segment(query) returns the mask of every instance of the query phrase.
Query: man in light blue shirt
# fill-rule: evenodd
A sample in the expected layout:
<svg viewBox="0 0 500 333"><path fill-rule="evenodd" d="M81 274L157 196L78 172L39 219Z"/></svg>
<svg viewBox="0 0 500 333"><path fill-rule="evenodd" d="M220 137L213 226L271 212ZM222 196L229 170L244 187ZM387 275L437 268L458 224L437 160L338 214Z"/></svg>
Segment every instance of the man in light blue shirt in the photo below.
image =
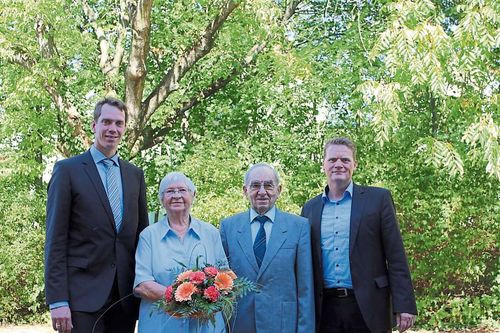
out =
<svg viewBox="0 0 500 333"><path fill-rule="evenodd" d="M315 286L316 316L316 324L320 333L374 333L388 332L396 323L401 333L413 325L417 312L414 292L405 252L390 192L382 188L356 185L352 180L352 176L357 167L355 143L346 138L335 138L326 143L324 149L323 169L327 179L327 185L323 193L305 203L301 215L309 219L312 229L312 246Z"/></svg>

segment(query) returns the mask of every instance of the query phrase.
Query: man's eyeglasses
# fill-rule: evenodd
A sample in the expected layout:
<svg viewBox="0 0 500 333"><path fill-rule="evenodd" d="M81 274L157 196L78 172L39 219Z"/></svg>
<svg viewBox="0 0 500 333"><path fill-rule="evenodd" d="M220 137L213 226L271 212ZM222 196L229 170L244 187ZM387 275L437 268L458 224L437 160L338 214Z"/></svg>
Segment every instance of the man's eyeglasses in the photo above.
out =
<svg viewBox="0 0 500 333"><path fill-rule="evenodd" d="M170 197L174 196L177 193L182 196L186 195L189 191L188 189L184 188L177 188L173 189L168 189L163 192L165 196Z"/></svg>
<svg viewBox="0 0 500 333"><path fill-rule="evenodd" d="M250 190L253 191L258 191L263 187L265 191L271 191L275 189L275 186L273 182L251 182L249 186Z"/></svg>

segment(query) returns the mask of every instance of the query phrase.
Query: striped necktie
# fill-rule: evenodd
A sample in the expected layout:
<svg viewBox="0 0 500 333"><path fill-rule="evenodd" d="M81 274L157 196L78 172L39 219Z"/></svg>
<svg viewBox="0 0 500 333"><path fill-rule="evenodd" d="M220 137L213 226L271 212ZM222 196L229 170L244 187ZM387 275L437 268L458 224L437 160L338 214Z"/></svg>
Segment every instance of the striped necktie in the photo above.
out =
<svg viewBox="0 0 500 333"><path fill-rule="evenodd" d="M266 233L264 227L265 222L269 220L270 219L266 216L258 216L253 220L257 220L260 224L260 227L256 236L254 243L253 248L257 263L260 269L266 250Z"/></svg>
<svg viewBox="0 0 500 333"><path fill-rule="evenodd" d="M119 232L122 220L121 201L121 194L119 190L119 170L117 165L115 168L115 162L109 158L102 160L106 168L106 180L107 194L110 205L114 218L117 232Z"/></svg>

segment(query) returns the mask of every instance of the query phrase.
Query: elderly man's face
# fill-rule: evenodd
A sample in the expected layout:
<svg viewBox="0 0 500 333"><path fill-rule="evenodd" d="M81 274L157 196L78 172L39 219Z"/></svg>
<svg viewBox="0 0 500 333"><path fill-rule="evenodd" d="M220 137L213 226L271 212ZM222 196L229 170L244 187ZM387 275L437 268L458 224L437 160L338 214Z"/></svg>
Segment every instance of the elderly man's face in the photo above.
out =
<svg viewBox="0 0 500 333"><path fill-rule="evenodd" d="M257 213L262 214L266 213L275 203L279 196L281 191L281 185L277 185L277 180L272 170L266 167L260 167L253 170L250 174L248 183L243 188L244 194L249 200L253 208Z"/></svg>
<svg viewBox="0 0 500 333"><path fill-rule="evenodd" d="M176 212L182 212L189 211L193 202L194 195L189 189L187 185L183 181L179 181L171 184L167 187L163 193L162 200L163 205L166 210L171 213Z"/></svg>

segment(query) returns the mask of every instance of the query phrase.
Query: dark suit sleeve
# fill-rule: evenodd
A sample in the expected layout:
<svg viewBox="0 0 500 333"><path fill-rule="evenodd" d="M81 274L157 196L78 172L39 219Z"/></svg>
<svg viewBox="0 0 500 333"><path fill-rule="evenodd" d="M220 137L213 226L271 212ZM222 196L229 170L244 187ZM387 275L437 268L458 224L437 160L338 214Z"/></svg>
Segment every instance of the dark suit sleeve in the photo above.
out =
<svg viewBox="0 0 500 333"><path fill-rule="evenodd" d="M45 282L46 300L47 304L51 304L55 302L69 300L67 273L67 237L70 220L72 201L70 176L68 170L68 166L57 162L54 167L52 177L48 186L48 191L46 211L46 231L45 254Z"/></svg>
<svg viewBox="0 0 500 333"><path fill-rule="evenodd" d="M141 169L140 174L140 183L139 202L138 206L139 212L138 211L139 216L138 227L136 238L136 247L137 245L140 233L149 225L148 210L147 206L146 191L146 186L143 172Z"/></svg>
<svg viewBox="0 0 500 333"><path fill-rule="evenodd" d="M384 196L382 202L382 210L381 214L382 224L382 234L384 250L387 261L393 307L393 313L406 313L417 314L416 304L413 287L407 260L401 235L397 221L392 197L389 191L384 191Z"/></svg>

